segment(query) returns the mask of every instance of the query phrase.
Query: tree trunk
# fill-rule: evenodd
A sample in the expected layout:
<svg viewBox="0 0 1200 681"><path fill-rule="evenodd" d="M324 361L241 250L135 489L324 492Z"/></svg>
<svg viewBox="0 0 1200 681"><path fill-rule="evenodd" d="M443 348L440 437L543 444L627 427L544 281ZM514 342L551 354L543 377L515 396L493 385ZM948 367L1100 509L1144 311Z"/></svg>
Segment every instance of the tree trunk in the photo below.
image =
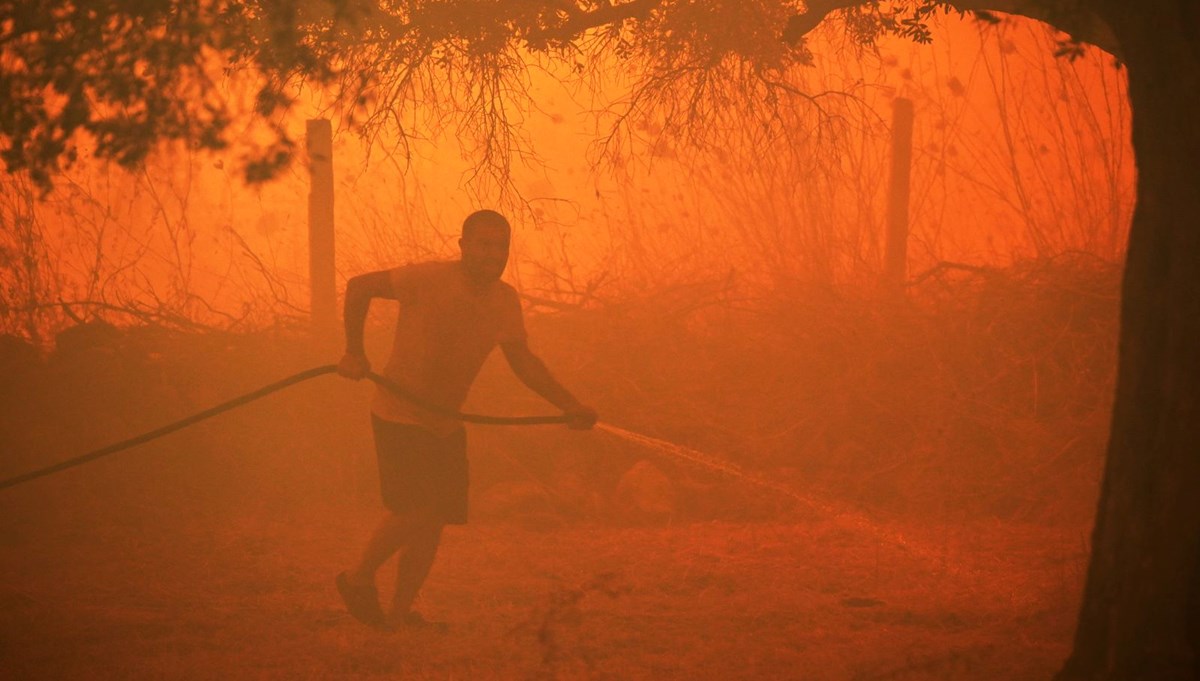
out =
<svg viewBox="0 0 1200 681"><path fill-rule="evenodd" d="M1128 69L1133 141L1138 171L1137 194L1123 283L1117 383L1111 434L1093 538L1092 552L1073 653L1058 676L1059 680L1191 680L1200 678L1200 390L1200 46L1198 26L1189 2L1172 0L1139 3L1111 1L1101 13L1116 32Z"/></svg>

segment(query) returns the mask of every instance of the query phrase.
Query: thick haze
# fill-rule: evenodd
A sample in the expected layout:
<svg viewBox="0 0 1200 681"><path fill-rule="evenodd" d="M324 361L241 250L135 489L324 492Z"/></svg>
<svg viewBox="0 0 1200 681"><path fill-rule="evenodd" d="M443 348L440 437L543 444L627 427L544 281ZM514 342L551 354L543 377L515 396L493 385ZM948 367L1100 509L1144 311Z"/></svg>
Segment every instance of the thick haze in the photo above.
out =
<svg viewBox="0 0 1200 681"><path fill-rule="evenodd" d="M608 139L631 87L624 65L597 73L591 91L530 65L531 104L506 103L519 141L507 185L478 165L477 142L449 121L432 140L411 129L407 147L383 134L366 142L334 120L338 295L350 276L411 261L454 258L461 219L480 206L506 211L515 226L507 279L525 296L530 345L564 385L601 415L597 429L469 427L470 525L448 528L419 609L451 624L451 634L371 631L345 613L333 577L351 565L381 511L367 384L323 376L105 459L0 491L0 669L21 678L706 679L1048 679L1072 648L1112 408L1120 272L1135 183L1124 72L1095 49L1074 61L1053 58L1056 38L1038 23L1014 20L997 27L948 16L935 27L932 46L890 39L865 54L822 28L811 35L816 64L796 73L795 87L820 97L785 101L777 127L761 128L762 103L746 101L686 130L656 112L630 118ZM324 344L308 335L308 178L303 156L275 182L246 187L237 144L224 156L162 149L133 175L81 159L43 201L17 177L0 189L0 294L10 313L0 317L0 480L145 432L341 355L340 336ZM907 296L881 296L892 106L898 96L915 106ZM502 415L554 412L493 352L464 409ZM365 347L378 368L386 356L394 307L377 300ZM287 122L296 138L324 103L319 93L302 93L310 103ZM393 567L377 578L386 595Z"/></svg>

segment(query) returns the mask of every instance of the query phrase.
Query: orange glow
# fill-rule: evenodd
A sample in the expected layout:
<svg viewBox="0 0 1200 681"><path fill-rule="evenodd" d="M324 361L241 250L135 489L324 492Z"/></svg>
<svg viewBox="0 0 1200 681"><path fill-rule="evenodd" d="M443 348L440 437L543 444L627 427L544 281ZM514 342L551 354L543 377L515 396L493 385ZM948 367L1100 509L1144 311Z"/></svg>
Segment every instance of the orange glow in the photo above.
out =
<svg viewBox="0 0 1200 681"><path fill-rule="evenodd" d="M522 296L530 346L561 382L601 416L598 429L469 427L470 525L448 528L418 603L451 633L371 631L344 613L333 578L365 543L380 508L366 384L325 376L136 449L0 493L0 666L26 678L168 678L659 679L1049 678L1071 648L1111 410L1119 281L1135 181L1124 73L1094 49L1075 62L1053 59L1054 37L1029 20L988 28L949 15L936 26L931 47L888 39L876 55L855 53L824 27L810 37L817 63L795 76L807 92L843 92L784 110L786 137L763 143L749 103L705 149L690 148L657 114L631 118L605 150L599 147L629 91L629 75L614 67L595 94L531 68L529 110L514 101L511 120L536 158L515 155L507 189L477 170L473 144L451 127L425 140L384 133L365 141L335 118L334 165L339 296L350 278L411 262L457 258L460 221L478 207L506 212L514 227L507 280ZM275 182L247 187L238 175L243 153L263 132L250 122L225 156L163 148L136 174L82 159L43 201L15 180L0 189L0 210L11 229L0 255L4 301L35 300L2 316L3 332L42 341L41 356L0 335L0 479L126 438L341 355L344 339L308 336L307 172L302 156ZM892 102L911 98L916 109L906 292L882 292ZM511 415L555 412L493 351L463 410ZM375 300L366 327L366 352L378 369L388 357L398 302ZM286 121L296 137L326 105L322 93L302 92L306 103ZM21 243L44 245L45 258L21 261ZM394 561L377 578L386 599Z"/></svg>

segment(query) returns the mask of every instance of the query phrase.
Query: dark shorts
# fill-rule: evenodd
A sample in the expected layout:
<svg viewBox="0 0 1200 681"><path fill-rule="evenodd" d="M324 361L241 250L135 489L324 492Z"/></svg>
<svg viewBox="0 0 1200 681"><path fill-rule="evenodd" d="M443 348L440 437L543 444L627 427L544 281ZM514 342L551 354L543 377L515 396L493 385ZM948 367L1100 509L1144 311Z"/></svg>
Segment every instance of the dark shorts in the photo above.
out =
<svg viewBox="0 0 1200 681"><path fill-rule="evenodd" d="M428 514L446 524L465 524L467 520L469 476L464 429L447 436L439 436L419 426L386 421L373 414L372 418L378 462L383 505L394 513L405 515L416 513Z"/></svg>

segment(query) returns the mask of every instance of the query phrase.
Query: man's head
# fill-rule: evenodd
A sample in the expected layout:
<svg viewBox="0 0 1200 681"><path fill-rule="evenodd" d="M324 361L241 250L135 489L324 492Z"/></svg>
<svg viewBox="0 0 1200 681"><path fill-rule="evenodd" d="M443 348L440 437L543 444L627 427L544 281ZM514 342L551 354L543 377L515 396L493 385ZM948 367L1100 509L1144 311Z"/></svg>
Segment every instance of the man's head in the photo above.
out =
<svg viewBox="0 0 1200 681"><path fill-rule="evenodd" d="M459 242L463 265L469 277L478 284L487 284L499 279L505 269L508 257L511 231L510 225L504 216L492 210L480 210L470 214L464 221Z"/></svg>

